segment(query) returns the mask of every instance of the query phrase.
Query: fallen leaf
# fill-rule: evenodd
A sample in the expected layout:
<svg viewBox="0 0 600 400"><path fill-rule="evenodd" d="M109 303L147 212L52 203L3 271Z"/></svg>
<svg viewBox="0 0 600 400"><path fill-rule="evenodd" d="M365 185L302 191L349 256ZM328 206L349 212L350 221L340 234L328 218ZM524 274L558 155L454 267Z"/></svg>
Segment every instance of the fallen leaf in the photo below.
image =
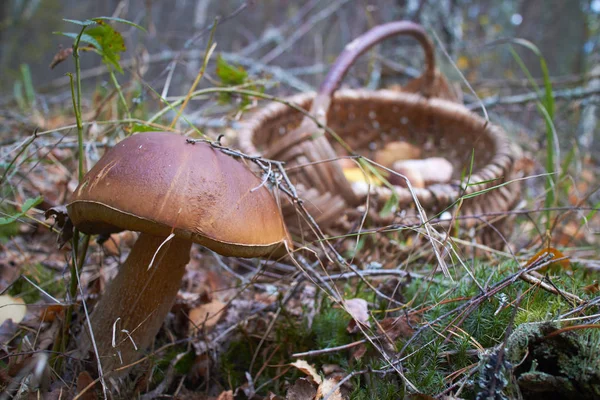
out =
<svg viewBox="0 0 600 400"><path fill-rule="evenodd" d="M380 321L378 327L378 331L388 339L387 343L389 350L394 350L394 344L397 339L401 337L404 338L408 338L413 334L414 330L408 322L406 316L401 316L399 317L394 317L386 318ZM416 318L412 317L410 321L411 324L417 322Z"/></svg>
<svg viewBox="0 0 600 400"><path fill-rule="evenodd" d="M77 382L77 393L80 394L91 384L95 381L87 371L83 371L78 375ZM83 393L80 398L83 400L96 400L98 397L93 385L92 387Z"/></svg>
<svg viewBox="0 0 600 400"><path fill-rule="evenodd" d="M225 304L218 300L215 299L210 302L199 306L190 310L189 317L191 322L190 329L190 334L196 334L198 329L198 328L209 331L216 325L223 316Z"/></svg>
<svg viewBox="0 0 600 400"><path fill-rule="evenodd" d="M367 346L363 343L362 343L352 349L351 352L352 359L359 360L366 354L367 350Z"/></svg>
<svg viewBox="0 0 600 400"><path fill-rule="evenodd" d="M584 287L583 290L585 293L590 294L594 294L599 292L600 290L600 283L596 281L596 282L593 283Z"/></svg>
<svg viewBox="0 0 600 400"><path fill-rule="evenodd" d="M72 47L64 48L60 47L59 46L59 51L55 54L49 66L50 69L53 69L55 66L69 58L72 54L73 50Z"/></svg>
<svg viewBox="0 0 600 400"><path fill-rule="evenodd" d="M227 391L225 391L220 394L217 399L218 400L234 400L233 391L231 390Z"/></svg>
<svg viewBox="0 0 600 400"><path fill-rule="evenodd" d="M288 400L310 400L314 399L317 393L317 389L313 383L309 379L305 378L299 378L293 385L288 388L285 399Z"/></svg>
<svg viewBox="0 0 600 400"><path fill-rule="evenodd" d="M328 377L332 374L338 372L343 372L343 370L341 366L337 364L324 364L321 366L321 370L326 377Z"/></svg>
<svg viewBox="0 0 600 400"><path fill-rule="evenodd" d="M60 248L72 238L74 228L67 211L66 206L57 206L46 210L45 214L45 218L48 219L51 217L55 217L55 222L60 230L60 234L57 240Z"/></svg>
<svg viewBox="0 0 600 400"><path fill-rule="evenodd" d="M355 298L355 299L344 300L344 309L353 317L347 328L349 333L355 333L359 331L357 323L367 326L371 326L368 321L369 317L368 308L368 304L365 299Z"/></svg>
<svg viewBox="0 0 600 400"><path fill-rule="evenodd" d="M385 318L379 322L380 333L384 333L392 342L401 337L406 338L412 336L414 330L407 321L405 316L394 318ZM416 319L411 319L411 324L416 323Z"/></svg>
<svg viewBox="0 0 600 400"><path fill-rule="evenodd" d="M314 368L314 367L309 364L304 360L298 360L295 362L290 364L290 365L295 367L304 373L312 378L313 382L320 384L322 383L322 379L320 375L318 374Z"/></svg>
<svg viewBox="0 0 600 400"><path fill-rule="evenodd" d="M54 343L54 341L59 330L61 329L62 325L61 321L58 319L56 319L51 323L50 327L40 333L37 339L37 348L40 350L45 350L50 348Z"/></svg>
<svg viewBox="0 0 600 400"><path fill-rule="evenodd" d="M46 322L53 322L56 317L62 315L64 311L65 307L61 304L53 304L46 307L46 308L41 311L41 318L40 316L41 321Z"/></svg>
<svg viewBox="0 0 600 400"><path fill-rule="evenodd" d="M328 400L344 400L338 387L333 392L333 389L337 386L338 382L333 379L327 379L318 387L317 393L316 400L322 399L329 395Z"/></svg>
<svg viewBox="0 0 600 400"><path fill-rule="evenodd" d="M6 321L10 319L13 323L17 324L22 321L26 314L27 310L26 304L22 299L18 298L14 298L8 295L0 295L0 326Z"/></svg>
<svg viewBox="0 0 600 400"><path fill-rule="evenodd" d="M552 256L547 260L550 261L560 259L560 260L551 263L537 270L539 272L543 274L548 270L553 271L569 270L571 269L569 260L562 252L556 249L551 247L547 247L537 252L534 256L530 258L526 264L526 268L534 263L534 262L539 261L546 255L547 257Z"/></svg>

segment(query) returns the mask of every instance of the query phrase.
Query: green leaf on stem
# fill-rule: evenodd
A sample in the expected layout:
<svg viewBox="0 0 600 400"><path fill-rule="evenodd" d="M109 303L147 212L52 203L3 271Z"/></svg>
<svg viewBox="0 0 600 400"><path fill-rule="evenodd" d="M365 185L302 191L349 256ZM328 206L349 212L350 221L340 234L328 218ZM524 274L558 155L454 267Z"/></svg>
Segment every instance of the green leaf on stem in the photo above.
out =
<svg viewBox="0 0 600 400"><path fill-rule="evenodd" d="M0 225L7 225L14 222L19 218L26 214L30 209L40 204L43 200L43 196L39 196L35 198L31 198L26 200L21 207L21 211L13 215L6 217L0 217Z"/></svg>

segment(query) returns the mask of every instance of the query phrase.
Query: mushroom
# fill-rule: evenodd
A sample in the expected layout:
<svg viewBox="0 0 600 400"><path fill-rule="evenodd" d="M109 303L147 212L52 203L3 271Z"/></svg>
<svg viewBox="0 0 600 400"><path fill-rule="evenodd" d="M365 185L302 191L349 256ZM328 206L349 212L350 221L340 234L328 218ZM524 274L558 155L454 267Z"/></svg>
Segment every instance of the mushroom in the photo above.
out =
<svg viewBox="0 0 600 400"><path fill-rule="evenodd" d="M453 169L452 163L446 159L441 157L431 157L424 159L413 159L397 161L393 164L392 169L398 173L405 176L411 183L413 187L422 188L435 183L447 183L452 179ZM392 175L389 181L393 184L406 187L405 179L397 175Z"/></svg>
<svg viewBox="0 0 600 400"><path fill-rule="evenodd" d="M178 135L162 132L147 132L132 136L122 141L104 155L86 175L74 193L71 203L67 207L71 221L82 233L107 235L125 230L139 231L140 235L129 255L99 301L90 317L93 335L105 371L132 363L152 341L173 304L189 259L192 243L198 243L225 256L256 257L284 254L291 242L278 206L271 193L243 163L204 142L193 143ZM79 350L85 355L90 350L91 338L86 329L80 338Z"/></svg>

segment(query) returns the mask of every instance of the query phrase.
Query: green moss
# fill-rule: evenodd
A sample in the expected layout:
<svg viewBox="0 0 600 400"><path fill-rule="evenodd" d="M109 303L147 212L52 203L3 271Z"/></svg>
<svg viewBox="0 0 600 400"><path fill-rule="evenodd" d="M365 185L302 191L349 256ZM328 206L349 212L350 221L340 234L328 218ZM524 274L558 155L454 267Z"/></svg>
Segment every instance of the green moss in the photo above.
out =
<svg viewBox="0 0 600 400"><path fill-rule="evenodd" d="M347 329L348 324L350 321L350 316L344 310L336 308L327 308L324 306L325 309L319 314L316 315L313 322L312 330L315 336L315 348L319 349L340 346L352 342L352 337L348 334Z"/></svg>
<svg viewBox="0 0 600 400"><path fill-rule="evenodd" d="M228 349L221 357L220 369L223 376L223 380L227 383L227 387L231 387L234 388L239 387L246 382L245 373L250 365L253 356L253 352L247 342L241 341L232 342Z"/></svg>
<svg viewBox="0 0 600 400"><path fill-rule="evenodd" d="M395 376L380 377L376 375L367 375L362 380L358 379L354 382L354 389L350 396L350 400L395 400L403 397L403 393L399 391L399 387L403 387Z"/></svg>
<svg viewBox="0 0 600 400"><path fill-rule="evenodd" d="M450 385L448 377L460 370L468 371L480 361L477 352L480 348L492 349L503 342L514 311L510 305L520 295L524 296L514 320L516 327L524 322L548 320L573 307L561 297L517 280L496 295L434 324L413 341L404 352L406 357L402 365L405 376L423 393L438 394ZM264 344L255 361L253 375L263 364L280 365L292 362L291 353L341 346L362 338L361 334L353 335L346 331L351 316L326 298L322 302L310 328L307 322L283 311L275 325L274 332ZM414 299L413 308L427 310L421 314L421 324L430 323L442 315L450 312L481 293L481 288L460 268L455 271L455 282L445 281L427 285L421 280L416 280L400 290L405 299ZM225 387L237 387L246 381L245 375L260 340L255 334L232 344L221 358L222 381ZM374 373L355 376L352 380L353 388L350 399L396 399L403 397L404 383L394 372L383 376ZM347 373L368 368L374 371L388 367L378 351L367 344L367 352L359 361L350 357L351 351L336 351L307 359L319 372L324 364L337 364ZM485 264L476 264L472 271L480 285L490 288L510 274L516 272L519 267L512 262L493 267ZM564 274L552 278L558 288L580 295L582 286L597 278L576 270L572 275ZM363 298L372 304L381 305L371 289L363 284L355 282L340 288L345 298ZM303 374L292 367L283 378L275 379L261 390L285 395L285 382L292 383ZM465 387L463 392L466 397L475 397L482 368ZM267 367L261 374L257 386L276 376L283 370ZM577 369L579 374L594 370L598 357L590 353L588 367ZM402 315L398 310L374 315L390 317ZM395 347L402 348L407 338L399 338ZM515 393L510 385L502 389L509 393ZM598 347L600 339L596 339L589 347ZM275 355L267 362L274 349L278 349Z"/></svg>

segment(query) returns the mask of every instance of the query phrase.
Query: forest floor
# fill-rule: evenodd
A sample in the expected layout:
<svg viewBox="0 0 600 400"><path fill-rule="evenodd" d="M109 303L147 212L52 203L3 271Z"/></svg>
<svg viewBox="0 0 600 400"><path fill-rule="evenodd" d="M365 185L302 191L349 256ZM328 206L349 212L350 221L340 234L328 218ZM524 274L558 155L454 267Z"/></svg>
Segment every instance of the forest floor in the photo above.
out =
<svg viewBox="0 0 600 400"><path fill-rule="evenodd" d="M71 242L61 243L61 229L45 211L68 203L79 182L80 161L90 168L108 148L134 132L174 127L176 132L238 149L237 123L269 102L267 93L278 95L269 76L249 77L245 70L207 53L206 70L219 94L207 89L195 95L220 105L205 109L201 118L185 109L185 94L168 104L139 77L111 89L104 86L84 95L80 109L70 98L49 110L43 109L41 96L27 94L0 112L0 291L0 398L110 398L243 399L319 399L476 398L534 398L544 392L559 398L600 398L600 229L597 155L565 139L549 150L546 144L548 128L543 117L531 127L513 119L515 104L528 115L536 114L536 96L488 97L481 101L492 111L491 122L503 125L523 151L518 163L523 177L505 186L510 190L522 189L517 203L496 215L511 222L500 235L502 246L482 245L478 227L447 226L426 220L414 225L401 224L402 210L394 210L396 219L389 226L364 225L362 231L341 235L294 236L296 253L277 260L253 260L224 257L195 244L172 310L149 349L141 349L142 359L123 373L100 374L94 354L84 357L77 355L78 336L87 328L86 319L132 249L137 233L125 231L101 242L92 237L86 252L75 255ZM572 96L575 86L554 88L568 92L562 97L547 92L541 107L548 111L550 96L562 107L584 113L588 103ZM79 150L76 113L81 112L83 154ZM553 126L569 126L568 116L557 112ZM58 53L58 62L72 62L71 53ZM467 96L464 103L473 108L481 103ZM187 123L199 126L204 137Z"/></svg>

